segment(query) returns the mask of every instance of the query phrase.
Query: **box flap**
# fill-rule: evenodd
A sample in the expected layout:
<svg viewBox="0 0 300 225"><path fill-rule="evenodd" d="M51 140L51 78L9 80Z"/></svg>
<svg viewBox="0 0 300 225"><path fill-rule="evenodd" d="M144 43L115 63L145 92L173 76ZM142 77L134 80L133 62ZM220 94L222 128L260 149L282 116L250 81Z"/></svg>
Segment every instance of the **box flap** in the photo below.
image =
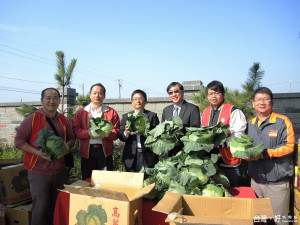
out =
<svg viewBox="0 0 300 225"><path fill-rule="evenodd" d="M1 170L9 169L18 167L22 167L24 165L21 163L19 164L15 164L2 167Z"/></svg>
<svg viewBox="0 0 300 225"><path fill-rule="evenodd" d="M151 192L152 188L153 189L155 185L155 183L152 184L147 186L139 190L135 193L135 196L130 200L134 200L142 197Z"/></svg>
<svg viewBox="0 0 300 225"><path fill-rule="evenodd" d="M87 187L91 186L90 185L90 183L86 181L82 180L78 180L76 181L70 185L74 186Z"/></svg>
<svg viewBox="0 0 300 225"><path fill-rule="evenodd" d="M242 225L240 224L247 225L253 225L253 220L251 219L245 220L247 219L240 219L220 218L213 218L205 217L189 216L185 216L179 215L177 218L173 219L172 219L168 217L167 218L165 221L166 222L178 224L182 224L182 225L186 224L191 225L193 224L198 225L205 225L209 224L218 225L228 224L233 225Z"/></svg>
<svg viewBox="0 0 300 225"><path fill-rule="evenodd" d="M182 200L182 195L178 194L179 193L166 192L164 196L158 203L155 207L152 208L153 212L154 211L160 212L168 214L174 211L177 212L180 208L182 204L181 202Z"/></svg>
<svg viewBox="0 0 300 225"><path fill-rule="evenodd" d="M104 184L110 186L134 187L138 189L142 189L143 185L144 177L144 173L123 172L117 171L109 171L97 170L93 170L92 175L91 182L91 186L95 187L93 186L99 185Z"/></svg>
<svg viewBox="0 0 300 225"><path fill-rule="evenodd" d="M274 214L273 212L271 203L270 198L259 198L257 199L253 199L253 207L252 212L253 210L253 216L261 215L266 216L268 217L266 218L274 218Z"/></svg>
<svg viewBox="0 0 300 225"><path fill-rule="evenodd" d="M65 185L65 188L72 194L86 195L88 196L105 198L110 199L123 201L127 201L128 202L129 200L126 194L122 192L119 192L106 189L94 189L90 187L84 187L68 185Z"/></svg>
<svg viewBox="0 0 300 225"><path fill-rule="evenodd" d="M9 165L22 163L22 159L20 158L18 159L0 159L0 167L6 166Z"/></svg>

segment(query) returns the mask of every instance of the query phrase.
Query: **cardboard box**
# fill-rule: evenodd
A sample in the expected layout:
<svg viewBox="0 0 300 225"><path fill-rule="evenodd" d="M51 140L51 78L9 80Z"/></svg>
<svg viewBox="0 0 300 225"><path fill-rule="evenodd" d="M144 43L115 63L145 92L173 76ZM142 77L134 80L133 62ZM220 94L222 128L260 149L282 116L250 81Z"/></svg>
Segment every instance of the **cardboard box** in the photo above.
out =
<svg viewBox="0 0 300 225"><path fill-rule="evenodd" d="M3 167L1 168L0 173L0 188L1 200L3 204L14 204L31 198L30 187L28 179L28 175L27 171L23 166L23 164L16 164L18 165L14 165Z"/></svg>
<svg viewBox="0 0 300 225"><path fill-rule="evenodd" d="M4 167L6 166L18 164L22 163L22 159L20 158L18 159L0 159L0 167Z"/></svg>
<svg viewBox="0 0 300 225"><path fill-rule="evenodd" d="M153 184L143 188L144 173L135 173L112 171L102 171L94 170L92 174L91 183L90 187L75 186L69 185L65 185L66 189L70 192L70 203L69 224L73 225L78 223L77 218L83 218L87 225L89 220L100 221L106 224L129 225L142 225L142 197L150 192L154 186ZM97 211L99 218L92 215L88 216L88 213ZM99 189L92 188L97 186Z"/></svg>
<svg viewBox="0 0 300 225"><path fill-rule="evenodd" d="M2 204L0 204L0 225L6 225L5 220L5 206Z"/></svg>
<svg viewBox="0 0 300 225"><path fill-rule="evenodd" d="M299 168L300 166L300 144L298 143L297 145L295 142L294 153L295 151L294 155L295 153L297 157L297 159L296 163Z"/></svg>
<svg viewBox="0 0 300 225"><path fill-rule="evenodd" d="M300 216L299 212L295 206L294 209L294 213L293 224L295 225L299 225L300 223Z"/></svg>
<svg viewBox="0 0 300 225"><path fill-rule="evenodd" d="M258 222L264 222L268 218L273 218L274 216L272 209L270 198L262 198L254 199L240 198L218 197L208 197L189 195L182 195L170 192L166 192L163 198L152 210L169 214L166 221L172 224L214 224L249 225L253 225L253 221ZM173 216L178 213L180 209L184 209L182 215Z"/></svg>
<svg viewBox="0 0 300 225"><path fill-rule="evenodd" d="M297 188L298 186L298 178L299 170L298 166L295 166L294 169L294 188Z"/></svg>
<svg viewBox="0 0 300 225"><path fill-rule="evenodd" d="M31 211L32 205L30 204L26 204L28 205L21 205L14 207L6 207L5 211L6 217L6 225L30 225L31 221Z"/></svg>
<svg viewBox="0 0 300 225"><path fill-rule="evenodd" d="M294 189L294 208L295 206L298 210L299 212L300 210L300 193L299 189L295 188Z"/></svg>

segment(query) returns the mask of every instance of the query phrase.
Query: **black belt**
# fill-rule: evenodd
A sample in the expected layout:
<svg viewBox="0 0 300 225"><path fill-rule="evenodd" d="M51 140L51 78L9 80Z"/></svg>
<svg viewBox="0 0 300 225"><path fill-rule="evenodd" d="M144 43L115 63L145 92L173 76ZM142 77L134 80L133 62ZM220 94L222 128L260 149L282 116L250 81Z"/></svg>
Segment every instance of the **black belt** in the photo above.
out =
<svg viewBox="0 0 300 225"><path fill-rule="evenodd" d="M139 153L143 152L142 148L137 148L137 152L141 152Z"/></svg>
<svg viewBox="0 0 300 225"><path fill-rule="evenodd" d="M101 144L90 144L90 147L95 148L99 148L103 145Z"/></svg>

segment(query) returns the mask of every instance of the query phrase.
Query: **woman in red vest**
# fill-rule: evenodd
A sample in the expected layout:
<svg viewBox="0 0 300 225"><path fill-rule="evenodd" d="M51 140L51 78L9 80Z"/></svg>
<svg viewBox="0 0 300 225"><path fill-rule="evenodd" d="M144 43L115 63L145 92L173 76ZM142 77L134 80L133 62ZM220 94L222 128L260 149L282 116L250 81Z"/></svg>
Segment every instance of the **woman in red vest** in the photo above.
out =
<svg viewBox="0 0 300 225"><path fill-rule="evenodd" d="M66 181L66 169L64 157L56 160L52 161L42 152L33 144L37 139L39 130L45 128L52 130L52 125L57 133L67 144L69 149L74 145L75 141L71 125L63 115L57 112L57 109L60 103L60 94L55 88L48 88L42 91L41 98L42 108L26 117L18 129L15 139L15 146L24 152L24 166L28 171L28 177L30 184L30 189L32 197L32 214L31 225L53 225L53 218L56 199L58 193L57 189L62 189Z"/></svg>
<svg viewBox="0 0 300 225"><path fill-rule="evenodd" d="M238 109L234 106L230 104L225 102L225 91L222 83L218 81L212 81L207 85L206 90L206 94L209 101L211 105L205 109L202 115L201 121L202 125L211 127L216 125L221 122L230 126L229 131L228 137L226 141L226 146L215 146L214 152L219 151L222 156L222 160L218 164L221 169L225 172L225 174L229 180L231 185L237 187L242 185L241 171L240 168L241 163L241 159L232 157L230 150L230 142L231 138L235 136L239 136L244 133L246 128L247 124L246 118L242 111Z"/></svg>

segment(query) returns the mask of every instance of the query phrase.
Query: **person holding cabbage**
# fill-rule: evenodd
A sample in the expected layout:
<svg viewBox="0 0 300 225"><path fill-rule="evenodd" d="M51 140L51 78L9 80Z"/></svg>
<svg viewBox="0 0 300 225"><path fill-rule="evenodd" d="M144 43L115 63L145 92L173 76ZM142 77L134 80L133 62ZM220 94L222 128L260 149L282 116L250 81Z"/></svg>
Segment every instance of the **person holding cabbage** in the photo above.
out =
<svg viewBox="0 0 300 225"><path fill-rule="evenodd" d="M263 152L259 155L255 157L250 157L246 159L248 161L248 173L251 178L251 186L259 198L270 198L274 215L276 224L288 224L290 199L290 181L294 173L293 155L295 140L295 136L292 123L286 116L273 112L273 104L274 104L272 91L268 88L264 87L260 87L254 91L252 98L253 99L252 103L257 115L248 122L248 128L246 133L253 139L253 143L255 146L263 144L264 148Z"/></svg>
<svg viewBox="0 0 300 225"><path fill-rule="evenodd" d="M90 96L91 102L88 106L83 107L76 112L72 120L72 127L75 135L79 140L79 151L81 158L81 165L82 179L90 178L93 170L113 170L113 157L112 159L114 144L113 146L113 141L117 139L120 125L120 120L116 111L112 108L103 103L105 98L106 90L104 86L100 83L96 83L90 87Z"/></svg>
<svg viewBox="0 0 300 225"><path fill-rule="evenodd" d="M45 88L41 94L41 99L42 107L25 118L18 129L15 139L15 146L24 152L23 163L28 172L28 177L30 184L30 188L32 199L32 211L31 225L52 225L55 205L58 189L63 189L66 181L66 169L64 156L69 152L69 149L75 144L75 138L72 131L71 125L65 116L57 112L58 107L60 103L60 93L54 88Z"/></svg>
<svg viewBox="0 0 300 225"><path fill-rule="evenodd" d="M122 115L119 135L119 139L125 143L122 159L125 165L126 171L131 172L139 172L142 167L154 167L158 159L157 155L143 145L146 139L147 132L153 129L159 124L159 120L157 114L145 109L145 106L147 102L147 96L145 92L138 89L132 92L131 98L131 102L134 110L128 113Z"/></svg>
<svg viewBox="0 0 300 225"><path fill-rule="evenodd" d="M218 162L219 167L225 172L225 174L229 180L231 186L237 187L242 185L241 168L240 170L241 160L242 159L233 157L230 151L230 140L234 137L240 137L241 134L244 134L247 124L246 118L243 112L234 106L230 104L225 102L225 90L223 85L221 82L214 80L208 84L206 88L206 92L207 98L211 105L205 109L202 115L201 120L202 125L210 127L214 126L221 122L225 124L229 124L229 132L228 137L226 141L226 146L215 146L215 149L213 151L221 153L222 157L220 162Z"/></svg>

